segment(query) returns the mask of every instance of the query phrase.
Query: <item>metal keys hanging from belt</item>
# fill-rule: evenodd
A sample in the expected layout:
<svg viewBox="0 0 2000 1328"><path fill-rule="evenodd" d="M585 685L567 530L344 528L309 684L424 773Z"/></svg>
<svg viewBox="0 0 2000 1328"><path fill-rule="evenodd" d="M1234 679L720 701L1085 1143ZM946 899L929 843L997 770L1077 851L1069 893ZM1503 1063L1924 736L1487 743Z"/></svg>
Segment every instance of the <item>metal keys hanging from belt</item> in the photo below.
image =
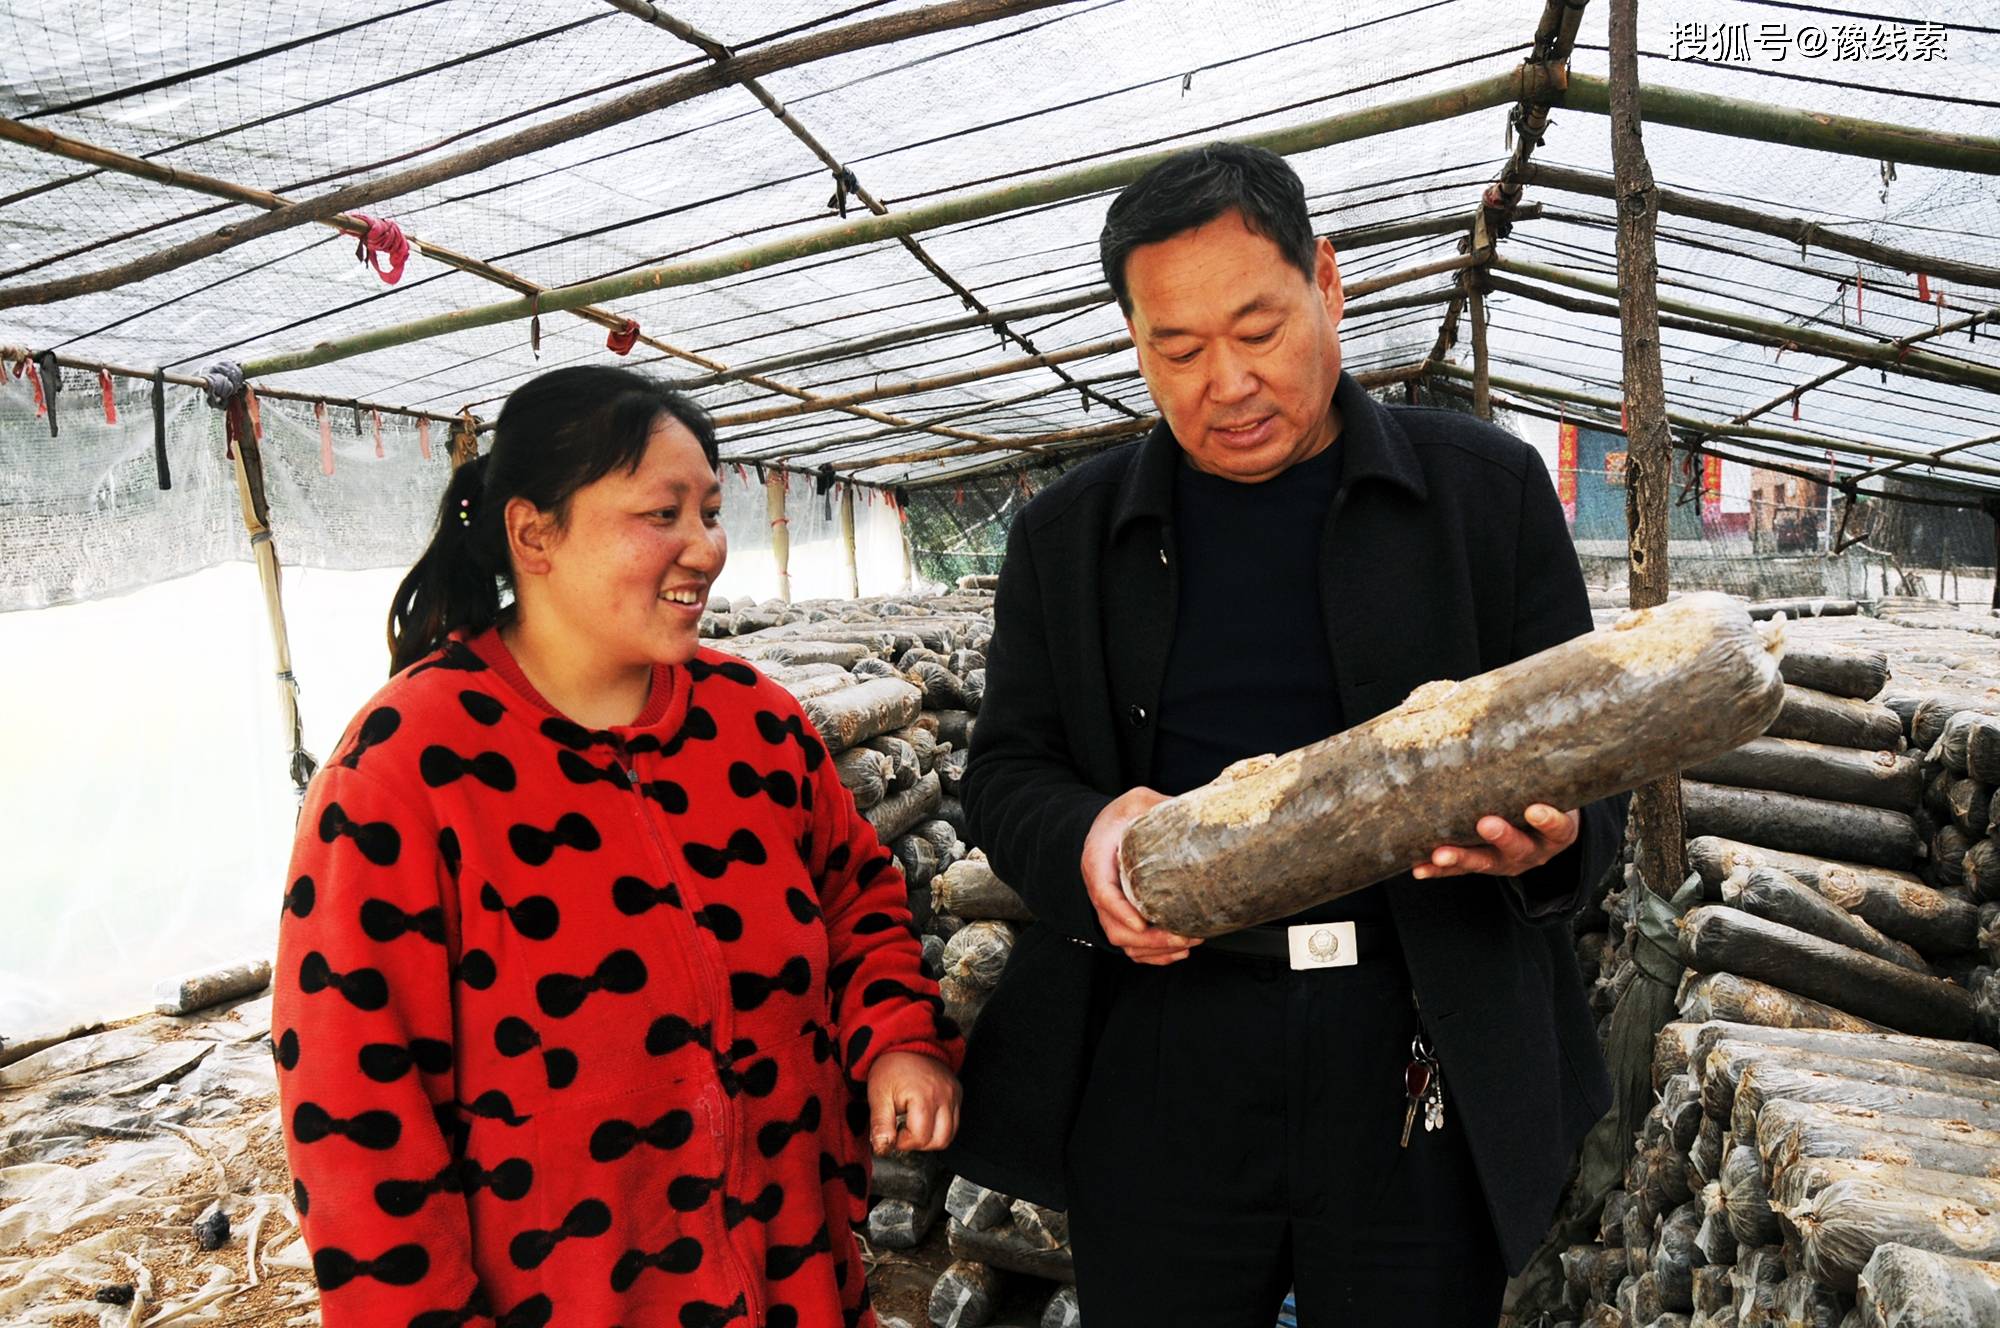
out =
<svg viewBox="0 0 2000 1328"><path fill-rule="evenodd" d="M1419 1030L1412 1038L1411 1057L1405 1069L1405 1084L1407 1104L1401 1137L1401 1146L1407 1149L1418 1112L1422 1112L1426 1133L1442 1129L1444 1118L1443 1094L1440 1065L1423 1031Z"/></svg>

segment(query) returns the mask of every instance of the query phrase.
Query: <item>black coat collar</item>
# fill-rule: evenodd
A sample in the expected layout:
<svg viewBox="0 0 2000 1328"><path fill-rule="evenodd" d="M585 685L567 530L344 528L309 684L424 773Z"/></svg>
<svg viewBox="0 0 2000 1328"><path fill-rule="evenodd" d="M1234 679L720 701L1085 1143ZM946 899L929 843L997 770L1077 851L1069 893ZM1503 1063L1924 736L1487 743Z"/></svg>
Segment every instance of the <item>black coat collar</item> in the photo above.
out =
<svg viewBox="0 0 2000 1328"><path fill-rule="evenodd" d="M1343 450L1341 487L1349 488L1366 479L1380 479L1404 488L1420 501L1428 495L1426 481L1411 444L1392 412L1369 396L1351 374L1342 371L1333 397L1342 414L1342 432L1332 443ZM1171 515L1174 479L1183 451L1163 418L1140 443L1137 454L1122 485L1113 514L1112 533L1114 540L1130 522L1146 517L1165 523Z"/></svg>

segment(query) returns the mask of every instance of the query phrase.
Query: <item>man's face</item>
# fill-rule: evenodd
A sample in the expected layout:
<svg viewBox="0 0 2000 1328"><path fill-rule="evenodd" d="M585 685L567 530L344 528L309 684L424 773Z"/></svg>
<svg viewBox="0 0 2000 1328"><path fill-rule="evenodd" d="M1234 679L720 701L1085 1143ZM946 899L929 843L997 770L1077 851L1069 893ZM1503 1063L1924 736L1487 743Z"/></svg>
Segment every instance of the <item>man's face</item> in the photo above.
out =
<svg viewBox="0 0 2000 1328"><path fill-rule="evenodd" d="M1312 280L1286 261L1276 244L1246 227L1240 213L1232 210L1199 227L1130 251L1124 270L1132 309L1127 321L1151 395L1195 468L1244 483L1262 482L1324 449L1334 436L1330 405L1342 363L1337 331L1344 304L1335 257L1329 241L1318 239Z"/></svg>

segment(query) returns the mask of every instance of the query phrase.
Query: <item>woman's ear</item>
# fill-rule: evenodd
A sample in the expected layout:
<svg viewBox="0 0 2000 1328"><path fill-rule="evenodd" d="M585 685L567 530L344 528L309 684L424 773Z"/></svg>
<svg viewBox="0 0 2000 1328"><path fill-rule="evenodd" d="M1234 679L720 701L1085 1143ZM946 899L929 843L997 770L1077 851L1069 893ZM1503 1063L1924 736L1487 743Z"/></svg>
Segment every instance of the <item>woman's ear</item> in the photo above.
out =
<svg viewBox="0 0 2000 1328"><path fill-rule="evenodd" d="M518 496L508 500L502 515L514 572L519 576L545 575L551 570L553 549L559 538L559 530L551 514L543 511L527 500Z"/></svg>

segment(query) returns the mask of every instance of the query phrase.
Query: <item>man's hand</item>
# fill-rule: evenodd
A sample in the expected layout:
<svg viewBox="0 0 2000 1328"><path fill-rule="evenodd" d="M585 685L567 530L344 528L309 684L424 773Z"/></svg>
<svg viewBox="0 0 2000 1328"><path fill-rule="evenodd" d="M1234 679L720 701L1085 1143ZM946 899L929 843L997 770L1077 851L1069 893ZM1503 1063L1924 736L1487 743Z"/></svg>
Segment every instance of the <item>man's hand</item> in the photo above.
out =
<svg viewBox="0 0 2000 1328"><path fill-rule="evenodd" d="M1154 790L1142 787L1131 789L1106 806L1091 825L1082 854L1081 867L1087 893L1109 941L1135 962L1158 966L1184 959L1200 941L1155 928L1127 901L1120 883L1117 854L1126 829L1147 811L1168 798Z"/></svg>
<svg viewBox="0 0 2000 1328"><path fill-rule="evenodd" d="M934 1151L948 1146L956 1132L961 1091L958 1081L944 1063L921 1053L890 1051L879 1056L868 1071L867 1088L870 1113L871 1146L878 1156L893 1151Z"/></svg>
<svg viewBox="0 0 2000 1328"><path fill-rule="evenodd" d="M1535 804L1525 809L1524 818L1532 829L1525 833L1500 816L1484 816L1475 827L1486 845L1481 847L1437 846L1427 858L1413 865L1412 871L1417 880L1475 874L1515 877L1545 863L1572 844L1579 834L1579 814L1575 811L1563 812L1545 804Z"/></svg>

